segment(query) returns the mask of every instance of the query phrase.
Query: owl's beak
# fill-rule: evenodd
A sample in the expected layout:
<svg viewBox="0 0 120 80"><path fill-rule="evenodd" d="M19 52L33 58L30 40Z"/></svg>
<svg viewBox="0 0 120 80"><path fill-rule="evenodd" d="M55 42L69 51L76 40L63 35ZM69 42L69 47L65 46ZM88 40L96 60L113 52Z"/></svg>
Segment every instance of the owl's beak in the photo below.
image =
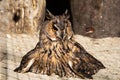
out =
<svg viewBox="0 0 120 80"><path fill-rule="evenodd" d="M63 30L60 34L60 39L62 39L62 41L65 37L65 32Z"/></svg>
<svg viewBox="0 0 120 80"><path fill-rule="evenodd" d="M57 37L62 40L65 38L66 34L64 30L61 30L57 32Z"/></svg>
<svg viewBox="0 0 120 80"><path fill-rule="evenodd" d="M63 40L64 35L63 31L60 36Z"/></svg>

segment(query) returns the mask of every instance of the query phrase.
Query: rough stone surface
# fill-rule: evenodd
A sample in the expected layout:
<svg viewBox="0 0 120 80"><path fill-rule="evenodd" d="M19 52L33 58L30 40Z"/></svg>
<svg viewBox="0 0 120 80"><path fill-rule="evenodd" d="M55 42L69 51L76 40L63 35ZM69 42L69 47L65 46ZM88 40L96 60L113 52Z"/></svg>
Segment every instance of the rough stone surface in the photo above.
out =
<svg viewBox="0 0 120 80"><path fill-rule="evenodd" d="M1 31L12 33L27 33L32 34L39 31L40 28L42 23L43 23L45 12L45 8L46 4L45 0L0 0L0 26L1 27L0 30Z"/></svg>
<svg viewBox="0 0 120 80"><path fill-rule="evenodd" d="M73 21L73 28L75 33L78 34L84 35L87 36L96 38L111 37L116 37L120 36L120 28L119 30L120 20L119 22L120 18L120 0L108 0L110 1L106 0L71 0L71 9Z"/></svg>

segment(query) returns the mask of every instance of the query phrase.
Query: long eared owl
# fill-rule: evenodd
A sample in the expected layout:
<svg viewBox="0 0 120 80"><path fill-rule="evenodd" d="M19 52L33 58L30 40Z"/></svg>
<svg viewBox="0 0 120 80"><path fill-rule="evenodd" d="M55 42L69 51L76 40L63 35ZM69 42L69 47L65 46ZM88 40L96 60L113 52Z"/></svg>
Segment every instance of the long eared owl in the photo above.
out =
<svg viewBox="0 0 120 80"><path fill-rule="evenodd" d="M47 20L44 23L40 32L39 41L34 49L30 51L25 55L24 55L22 59L19 67L14 70L16 72L28 72L40 73L50 75L53 73L60 76L60 77L67 76L85 78L92 78L92 74L93 75L99 71L101 69L105 68L103 64L87 52L80 44L75 41L73 36L74 34L72 30L71 23L69 20L69 16L67 12L67 11L62 15L55 16L48 11L48 15L46 16Z"/></svg>

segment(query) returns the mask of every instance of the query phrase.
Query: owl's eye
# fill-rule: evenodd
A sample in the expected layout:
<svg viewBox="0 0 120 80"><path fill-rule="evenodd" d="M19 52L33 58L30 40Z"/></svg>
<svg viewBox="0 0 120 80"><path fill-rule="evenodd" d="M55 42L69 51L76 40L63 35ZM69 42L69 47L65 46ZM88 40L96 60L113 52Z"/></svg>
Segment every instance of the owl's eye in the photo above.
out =
<svg viewBox="0 0 120 80"><path fill-rule="evenodd" d="M53 27L53 29L57 31L58 30L57 25L54 24Z"/></svg>

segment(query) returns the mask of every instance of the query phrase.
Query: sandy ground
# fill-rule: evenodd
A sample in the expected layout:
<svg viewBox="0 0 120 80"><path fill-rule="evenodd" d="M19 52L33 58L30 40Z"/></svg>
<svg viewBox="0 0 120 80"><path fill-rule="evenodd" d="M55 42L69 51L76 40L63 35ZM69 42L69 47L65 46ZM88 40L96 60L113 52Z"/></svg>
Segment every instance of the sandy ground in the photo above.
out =
<svg viewBox="0 0 120 80"><path fill-rule="evenodd" d="M23 55L25 54L35 46L38 40L38 36L24 35L26 34L12 35L9 34L5 35L0 35L0 80L82 80L82 79L69 77L70 78L64 77L62 78L55 75L54 74L50 76L38 74L30 73L16 73L12 71L19 65L19 64ZM79 35L75 35L75 37L76 41L83 45L86 50L95 57L99 60L105 65L106 69L100 70L97 74L93 75L93 79L91 80L120 80L120 38L115 37L111 37L99 39L95 39L86 37ZM85 80L90 80L88 79L84 79Z"/></svg>

